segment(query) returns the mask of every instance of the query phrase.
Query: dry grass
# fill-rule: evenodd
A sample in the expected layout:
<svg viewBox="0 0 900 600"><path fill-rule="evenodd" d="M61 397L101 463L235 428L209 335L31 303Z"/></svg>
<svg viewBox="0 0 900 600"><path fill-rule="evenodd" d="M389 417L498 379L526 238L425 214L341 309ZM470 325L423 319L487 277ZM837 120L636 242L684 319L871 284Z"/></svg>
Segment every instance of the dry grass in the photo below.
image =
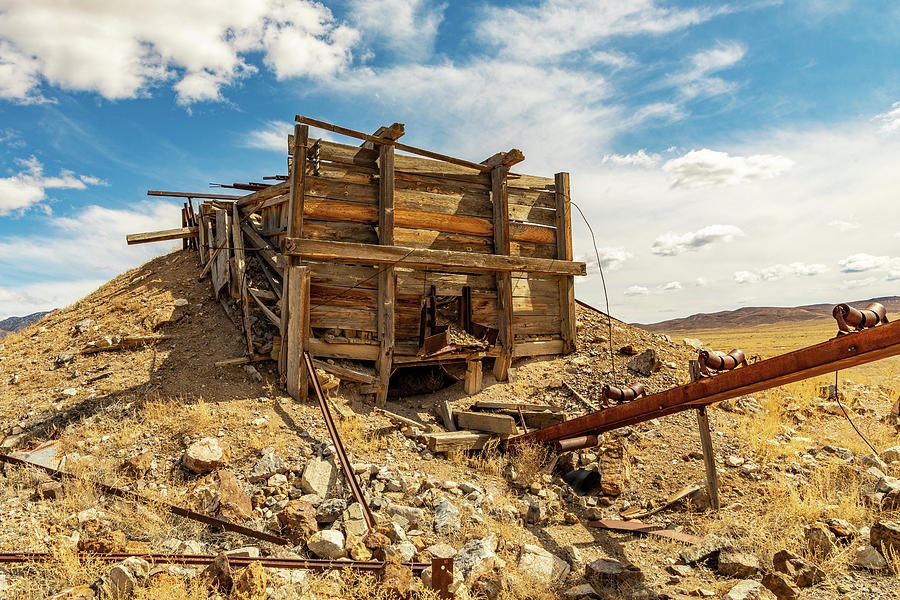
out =
<svg viewBox="0 0 900 600"><path fill-rule="evenodd" d="M541 444L531 443L521 443L516 445L509 453L509 459L510 463L516 472L516 481L524 485L528 485L534 481L548 461L549 455L549 450L547 446Z"/></svg>

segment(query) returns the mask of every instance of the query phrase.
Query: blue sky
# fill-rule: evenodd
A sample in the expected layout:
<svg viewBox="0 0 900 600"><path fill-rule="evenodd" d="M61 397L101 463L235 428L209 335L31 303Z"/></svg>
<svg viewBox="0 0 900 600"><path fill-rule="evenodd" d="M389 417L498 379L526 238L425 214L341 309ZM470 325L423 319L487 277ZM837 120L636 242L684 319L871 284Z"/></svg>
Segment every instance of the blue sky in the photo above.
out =
<svg viewBox="0 0 900 600"><path fill-rule="evenodd" d="M178 226L180 204L145 196L146 189L206 191L210 182L246 181L285 171L285 137L297 112L369 132L396 121L406 123L406 142L476 161L515 146L527 156L520 170L540 175L570 171L573 195L596 231L615 316L645 322L747 305L786 305L900 294L900 4L886 1L795 0L791 2L542 1L515 3L352 0L323 4L289 0L58 2L47 0L0 0L0 317L69 304L117 274L173 247L167 244L126 247L124 234ZM575 255L589 263L589 277L577 280L576 294L590 303L603 303L590 237L575 214Z"/></svg>

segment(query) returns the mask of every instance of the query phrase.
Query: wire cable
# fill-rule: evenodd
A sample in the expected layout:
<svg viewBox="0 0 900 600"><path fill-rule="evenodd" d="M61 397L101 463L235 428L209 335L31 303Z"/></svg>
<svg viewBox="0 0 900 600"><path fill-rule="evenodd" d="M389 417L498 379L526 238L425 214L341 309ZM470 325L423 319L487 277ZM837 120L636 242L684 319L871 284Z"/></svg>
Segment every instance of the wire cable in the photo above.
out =
<svg viewBox="0 0 900 600"><path fill-rule="evenodd" d="M612 325L609 304L609 299L599 252L596 241L596 237L592 228L584 213L577 203L570 200L570 204L576 208L584 221L591 235L593 245L595 252L606 304L606 314L608 323L609 339L609 345L613 385L617 385L616 379L614 355L612 336Z"/></svg>
<svg viewBox="0 0 900 600"><path fill-rule="evenodd" d="M876 457L877 457L879 453L857 427L840 400L838 384L838 371L835 371L835 399L848 421L859 436L868 446L873 452Z"/></svg>

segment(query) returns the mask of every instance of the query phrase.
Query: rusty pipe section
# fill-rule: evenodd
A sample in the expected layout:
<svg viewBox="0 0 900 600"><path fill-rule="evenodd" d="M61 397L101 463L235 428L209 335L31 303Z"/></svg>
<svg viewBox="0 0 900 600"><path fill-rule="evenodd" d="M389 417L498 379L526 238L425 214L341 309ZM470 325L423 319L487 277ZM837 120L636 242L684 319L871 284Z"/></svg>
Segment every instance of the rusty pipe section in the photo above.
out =
<svg viewBox="0 0 900 600"><path fill-rule="evenodd" d="M555 443L556 447L559 452L574 451L597 446L599 442L598 435L585 435L566 439L558 440Z"/></svg>
<svg viewBox="0 0 900 600"><path fill-rule="evenodd" d="M862 309L857 309L845 303L840 304L835 306L832 313L837 322L839 330L838 335L842 335L856 331L860 331L881 324L888 323L885 307L881 304L876 302L872 302Z"/></svg>
<svg viewBox="0 0 900 600"><path fill-rule="evenodd" d="M625 403L647 395L645 388L639 381L629 386L621 388L615 387L608 384L604 385L601 391L601 401L604 406L608 406L612 403L619 404Z"/></svg>
<svg viewBox="0 0 900 600"><path fill-rule="evenodd" d="M734 349L725 355L713 354L705 350L700 351L698 357L699 366L702 374L706 376L710 376L712 371L716 373L733 370L741 365L746 366L748 363L744 354L740 349Z"/></svg>

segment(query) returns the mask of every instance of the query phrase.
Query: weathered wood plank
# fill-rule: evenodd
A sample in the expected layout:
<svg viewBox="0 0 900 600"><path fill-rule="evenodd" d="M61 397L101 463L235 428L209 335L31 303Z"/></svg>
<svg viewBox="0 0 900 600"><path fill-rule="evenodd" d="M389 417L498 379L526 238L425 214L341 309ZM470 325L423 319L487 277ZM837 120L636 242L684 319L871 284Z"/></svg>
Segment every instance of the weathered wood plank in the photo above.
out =
<svg viewBox="0 0 900 600"><path fill-rule="evenodd" d="M308 374L302 359L303 352L307 350L307 341L309 337L310 322L309 299L309 270L306 266L295 265L289 267L288 286L284 298L288 307L285 331L287 336L285 373L287 392L298 401L306 398L308 391Z"/></svg>
<svg viewBox="0 0 900 600"><path fill-rule="evenodd" d="M185 239L199 236L199 227L195 226L190 226L166 230L131 234L126 236L127 245L131 245L179 239Z"/></svg>
<svg viewBox="0 0 900 600"><path fill-rule="evenodd" d="M376 384L377 380L375 376L353 369L333 364L323 361L314 359L313 363L317 369L321 369L327 372L335 375L342 380L350 381L370 385Z"/></svg>
<svg viewBox="0 0 900 600"><path fill-rule="evenodd" d="M376 395L376 405L382 406L386 403L390 377L392 373L392 358L394 349L396 324L394 309L396 298L396 281L393 266L389 264L379 272L378 281L377 327L380 346L379 356L376 365L378 380ZM394 242L395 211L394 202L394 147L389 145L382 145L379 149L379 186L378 225L379 241L381 245L392 246Z"/></svg>
<svg viewBox="0 0 900 600"><path fill-rule="evenodd" d="M556 214L557 218L556 229L557 259L569 261L573 259L570 205L570 185L568 173L557 173L555 179L557 206ZM564 343L564 353L574 352L576 341L576 325L574 291L574 277L568 276L560 276L558 281L559 293L559 309L561 333L561 337Z"/></svg>
<svg viewBox="0 0 900 600"><path fill-rule="evenodd" d="M506 381L514 354L515 338L513 317L511 273L507 272L496 272L498 337L496 342L500 347L500 353L493 364L493 375L497 381ZM510 255L510 226L508 213L507 176L508 169L502 164L492 170L492 188L491 197L493 205L493 213L494 253L501 255Z"/></svg>
<svg viewBox="0 0 900 600"><path fill-rule="evenodd" d="M251 223L246 222L241 226L244 232L252 243L253 247L269 266L277 273L279 277L284 277L282 268L278 261L278 253L270 243L258 233Z"/></svg>
<svg viewBox="0 0 900 600"><path fill-rule="evenodd" d="M216 231L215 236L216 244L216 248L222 248L218 252L213 267L216 271L213 277L214 287L214 295L217 299L221 291L229 284L229 259L232 251L227 247L229 235L227 224L229 220L227 211L224 209L216 209L215 213L216 223Z"/></svg>
<svg viewBox="0 0 900 600"><path fill-rule="evenodd" d="M346 343L330 343L323 340L311 338L309 341L309 350L311 354L318 357L339 358L355 360L374 361L377 359L379 352L379 347L375 345Z"/></svg>
<svg viewBox="0 0 900 600"><path fill-rule="evenodd" d="M464 383L464 389L467 395L473 395L479 393L482 389L483 376L482 361L480 360L467 361L467 368Z"/></svg>
<svg viewBox="0 0 900 600"><path fill-rule="evenodd" d="M555 411L560 412L564 410L551 405L526 403L495 401L482 400L475 403L476 408L487 410L516 410L520 409L524 411Z"/></svg>
<svg viewBox="0 0 900 600"><path fill-rule="evenodd" d="M446 429L451 432L457 431L457 428L455 424L452 407L449 401L444 400L439 402L436 409Z"/></svg>
<svg viewBox="0 0 900 600"><path fill-rule="evenodd" d="M475 450L484 448L486 444L496 436L489 433L480 433L464 431L457 432L437 433L424 435L428 448L433 452L447 452L465 450Z"/></svg>
<svg viewBox="0 0 900 600"><path fill-rule="evenodd" d="M377 333L377 314L374 306L370 309L339 306L317 306L313 305L310 311L311 327L325 329L349 329Z"/></svg>
<svg viewBox="0 0 900 600"><path fill-rule="evenodd" d="M540 341L516 341L515 357L554 355L561 354L564 343L560 338L556 340Z"/></svg>
<svg viewBox="0 0 900 600"><path fill-rule="evenodd" d="M488 413L483 413L468 411L456 411L455 414L458 427L502 434L515 434L517 431L514 418L508 415L504 415Z"/></svg>

